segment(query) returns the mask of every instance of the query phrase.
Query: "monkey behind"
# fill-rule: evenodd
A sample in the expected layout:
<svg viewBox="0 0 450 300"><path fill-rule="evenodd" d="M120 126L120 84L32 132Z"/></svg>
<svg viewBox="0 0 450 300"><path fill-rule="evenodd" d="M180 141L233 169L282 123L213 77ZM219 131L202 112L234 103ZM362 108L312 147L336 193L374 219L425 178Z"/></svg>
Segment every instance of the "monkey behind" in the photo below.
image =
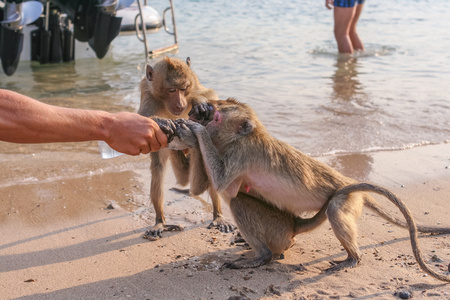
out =
<svg viewBox="0 0 450 300"><path fill-rule="evenodd" d="M198 78L190 66L190 58L185 61L175 58L164 57L152 65L148 64L146 68L146 75L140 82L141 98L138 113L144 116L169 119L188 118L188 114L193 106L200 107L209 99L218 99L214 89L209 89L200 84ZM147 231L144 237L153 240L160 238L164 230L183 230L180 226L166 224L164 212L164 194L163 183L167 162L170 160L178 184L184 186L190 183L190 192L194 195L199 195L208 189L213 205L213 220L209 227L216 227L225 232L231 231L235 228L231 223L227 222L222 215L221 202L220 197L214 189L210 187L208 178L205 173L201 156L197 149L189 149L189 156L183 151L178 151L167 149L161 149L160 151L150 154L151 160L151 181L150 198L155 210L156 218L155 225Z"/></svg>

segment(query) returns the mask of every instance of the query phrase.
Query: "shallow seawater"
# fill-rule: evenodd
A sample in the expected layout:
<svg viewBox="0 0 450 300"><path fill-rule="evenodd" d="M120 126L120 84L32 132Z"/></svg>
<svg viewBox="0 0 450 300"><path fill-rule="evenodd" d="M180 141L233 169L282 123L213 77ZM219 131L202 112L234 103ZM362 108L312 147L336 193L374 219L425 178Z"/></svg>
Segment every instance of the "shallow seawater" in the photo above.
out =
<svg viewBox="0 0 450 300"><path fill-rule="evenodd" d="M415 1L401 0L387 4L381 0L367 0L359 25L359 33L366 47L366 51L349 56L338 55L333 35L332 12L325 8L323 1L310 0L300 1L223 1L175 1L180 50L169 55L182 58L191 57L192 66L205 86L216 89L221 98L234 97L251 105L272 134L305 152L316 156L335 153L360 153L386 149L401 149L428 144L439 144L450 140L450 41L448 31L450 27L450 2L445 0L430 1L420 0ZM139 104L138 84L145 70L144 48L134 35L117 37L105 59L79 59L75 63L46 65L22 61L16 73L10 77L0 74L0 87L17 91L51 104L112 111L125 110L136 111ZM162 31L148 36L150 47L164 46L172 41L172 37ZM155 2L155 7L160 13L167 4Z"/></svg>

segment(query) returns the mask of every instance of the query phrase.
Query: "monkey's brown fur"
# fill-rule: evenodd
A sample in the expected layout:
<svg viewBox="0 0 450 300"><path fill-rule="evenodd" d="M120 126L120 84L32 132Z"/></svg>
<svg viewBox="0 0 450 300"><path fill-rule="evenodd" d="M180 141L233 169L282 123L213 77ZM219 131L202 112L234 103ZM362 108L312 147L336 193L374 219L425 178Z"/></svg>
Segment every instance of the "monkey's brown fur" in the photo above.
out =
<svg viewBox="0 0 450 300"><path fill-rule="evenodd" d="M223 196L225 201L230 204L231 210L239 229L257 254L255 258L228 263L224 266L232 268L256 267L270 260L272 253L279 254L290 246L293 236L301 232L310 230L320 225L327 217L336 236L348 253L348 259L329 269L334 270L358 266L361 256L357 242L357 230L356 221L360 214L364 205L378 213L387 220L395 224L409 229L414 253L421 267L431 275L441 280L450 281L450 277L437 274L425 265L417 245L417 229L409 211L403 203L390 192L377 186L366 184L357 184L355 180L344 176L325 164L310 157L270 135L249 106L232 99L224 101L208 101L213 111L210 119L199 113L191 115L191 119L201 123L185 122L190 130L177 129L181 140L193 134L197 137L198 143L209 178L214 186ZM366 192L374 192L384 195L399 208L407 220L407 224L388 215L374 198L370 197ZM418 231L430 233L450 233L450 228L418 227ZM300 219L295 216L314 211L320 211L311 219Z"/></svg>
<svg viewBox="0 0 450 300"><path fill-rule="evenodd" d="M246 259L242 258L235 262L224 263L224 267L235 268L248 267L257 267L270 261L273 256L278 257L293 245L297 234L311 230L323 223L326 219L326 205L313 217L309 219L300 218L289 212L280 210L272 205L261 200L241 192L239 192L236 196L230 200L230 208L240 232L255 251L255 258Z"/></svg>
<svg viewBox="0 0 450 300"><path fill-rule="evenodd" d="M152 66L147 64L146 75L140 83L141 99L138 113L144 116L159 117L169 119L188 118L188 114L193 105L203 103L208 99L218 99L214 90L208 89L201 85L196 75L190 67L190 58L185 62L176 58L164 57ZM198 195L208 189L213 203L213 221L210 226L216 226L223 231L232 230L233 226L222 217L221 200L215 189L209 188L209 181L198 181L195 175L204 172L203 162L197 149L190 149L190 161L183 151L163 149L150 155L151 159L151 184L150 197L156 213L156 224L145 233L144 237L153 240L158 239L164 230L183 230L177 225L166 225L163 207L164 201L163 183L167 160L170 159L178 184L184 186L191 182L191 194Z"/></svg>

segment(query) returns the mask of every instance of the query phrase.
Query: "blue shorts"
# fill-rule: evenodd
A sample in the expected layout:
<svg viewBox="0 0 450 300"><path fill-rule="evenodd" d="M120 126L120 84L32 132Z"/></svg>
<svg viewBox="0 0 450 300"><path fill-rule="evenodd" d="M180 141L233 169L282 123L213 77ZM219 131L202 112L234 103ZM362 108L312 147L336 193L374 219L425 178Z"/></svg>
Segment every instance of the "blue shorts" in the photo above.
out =
<svg viewBox="0 0 450 300"><path fill-rule="evenodd" d="M357 4L363 4L364 2L364 0L334 0L334 6L337 7L353 7Z"/></svg>

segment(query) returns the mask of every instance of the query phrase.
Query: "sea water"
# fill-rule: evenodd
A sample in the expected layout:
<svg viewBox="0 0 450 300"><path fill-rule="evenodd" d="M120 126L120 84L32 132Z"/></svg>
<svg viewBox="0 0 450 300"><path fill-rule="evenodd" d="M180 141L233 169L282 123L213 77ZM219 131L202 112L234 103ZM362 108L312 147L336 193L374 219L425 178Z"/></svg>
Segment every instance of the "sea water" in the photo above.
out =
<svg viewBox="0 0 450 300"><path fill-rule="evenodd" d="M206 87L214 88L222 100L232 96L252 106L270 132L278 138L307 153L318 156L336 153L358 153L388 149L402 149L424 145L445 143L450 140L450 20L450 0L401 0L395 1L367 0L357 28L367 50L350 56L339 55L333 34L333 13L325 8L324 1L312 0L211 1L205 0L174 1L180 51L168 55L184 59L189 56L192 61L192 67ZM112 112L123 111L136 111L139 105L139 82L145 73L144 46L134 35L117 37L105 59L80 59L73 63L41 65L37 63L21 62L16 73L10 77L0 73L0 88L6 88L37 98L46 103L70 107L106 110ZM173 37L161 31L148 37L150 49L166 46L173 42ZM152 3L160 13L167 4L163 1Z"/></svg>

